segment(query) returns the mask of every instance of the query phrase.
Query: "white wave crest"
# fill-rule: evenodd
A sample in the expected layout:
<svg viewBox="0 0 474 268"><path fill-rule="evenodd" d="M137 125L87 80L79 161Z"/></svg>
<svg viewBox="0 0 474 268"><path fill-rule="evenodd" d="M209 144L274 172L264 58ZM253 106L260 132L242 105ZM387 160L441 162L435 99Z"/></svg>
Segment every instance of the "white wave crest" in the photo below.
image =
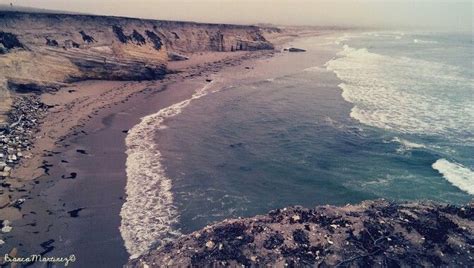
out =
<svg viewBox="0 0 474 268"><path fill-rule="evenodd" d="M178 217L176 210L173 204L173 196L171 191L172 183L170 178L166 177L165 171L161 163L161 155L154 140L156 130L164 127L163 123L165 119L179 114L193 100L200 98L205 95L213 81L194 93L191 98L162 109L156 113L143 117L140 123L132 128L126 138L127 153L126 168L127 175L126 194L126 200L122 207L120 215L122 219L120 229L127 250L131 255L131 259L136 257L147 250L155 241L165 241L177 237L180 233L172 229L172 224L176 222Z"/></svg>
<svg viewBox="0 0 474 268"><path fill-rule="evenodd" d="M354 104L350 116L361 122L370 126L406 133L430 134L443 135L449 137L463 137L467 139L474 136L474 121L471 117L474 113L474 100L472 96L473 79L462 75L461 70L457 67L439 63L404 57L393 57L369 52L366 48L357 49L344 45L343 50L338 53L339 57L328 61L325 65L328 70L333 71L343 82L339 86L343 91L342 95L345 100ZM474 142L473 138L470 142Z"/></svg>
<svg viewBox="0 0 474 268"><path fill-rule="evenodd" d="M312 66L314 67L310 67L303 70L303 71L308 72L325 72L329 71L325 68L318 66Z"/></svg>
<svg viewBox="0 0 474 268"><path fill-rule="evenodd" d="M431 167L436 170L441 174L442 174L445 179L455 186L471 195L474 195L474 172L468 168L460 164L456 163L452 163L445 159L438 159Z"/></svg>
<svg viewBox="0 0 474 268"><path fill-rule="evenodd" d="M397 150L397 152L401 153L414 149L420 149L425 148L427 147L423 144L420 144L412 142L409 141L398 137L395 137L391 140L400 144L400 146Z"/></svg>
<svg viewBox="0 0 474 268"><path fill-rule="evenodd" d="M351 34L346 33L343 35L338 37L334 42L336 45L339 45L344 42L349 40L354 36L349 35Z"/></svg>
<svg viewBox="0 0 474 268"><path fill-rule="evenodd" d="M415 39L414 38L413 43L420 44L436 44L439 42L432 40L427 40Z"/></svg>
<svg viewBox="0 0 474 268"><path fill-rule="evenodd" d="M402 39L405 34L404 32L396 31L391 31L389 32L365 32L364 35L366 36L387 38Z"/></svg>

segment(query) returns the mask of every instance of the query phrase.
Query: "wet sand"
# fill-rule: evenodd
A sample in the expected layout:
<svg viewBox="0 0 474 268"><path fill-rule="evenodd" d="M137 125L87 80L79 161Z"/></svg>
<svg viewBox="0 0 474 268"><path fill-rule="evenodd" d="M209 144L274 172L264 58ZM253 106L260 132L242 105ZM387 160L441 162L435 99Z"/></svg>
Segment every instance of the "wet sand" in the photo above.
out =
<svg viewBox="0 0 474 268"><path fill-rule="evenodd" d="M55 206L58 211L62 211L65 217L61 217L55 225L64 226L59 232L67 236L67 240L58 242L58 250L54 253L60 256L75 254L77 258L77 266L82 267L119 267L128 259L118 227L120 223L120 210L123 203L126 179L125 166L126 157L124 140L128 130L139 122L140 117L147 115L174 103L188 98L201 83L194 81L163 85L152 85L153 89L126 103L115 108L101 112L82 129L80 134L73 138L65 150L52 159L51 163L60 163L57 167L52 168L51 175L56 178L63 178L42 192L47 196L49 205Z"/></svg>
<svg viewBox="0 0 474 268"><path fill-rule="evenodd" d="M167 68L177 73L169 75L164 80L135 82L125 81L86 81L73 84L56 92L43 94L41 100L52 107L43 121L31 151L19 167L14 170L13 176L17 178L19 184L16 190L11 192L11 198L26 198L19 211L13 211L14 218L4 210L0 210L0 219L13 219L13 230L4 237L6 244L0 248L0 254L10 253L17 250L16 256L28 256L32 254L42 254L46 256L63 257L75 255L75 261L72 267L119 267L127 262L129 256L125 249L119 230L120 222L120 211L125 199L126 172L125 167L126 157L125 139L128 130L138 123L141 117L151 114L180 101L187 99L198 89L203 87L217 76L224 78L214 82L212 87L223 87L227 83L262 75L266 70L256 71L259 60L275 55L274 51L260 51L256 52L210 52L193 54L188 62L171 62ZM285 64L279 66L283 71Z"/></svg>
<svg viewBox="0 0 474 268"><path fill-rule="evenodd" d="M163 80L135 82L101 81L87 81L74 84L55 93L42 95L42 100L53 107L44 121L29 157L15 172L16 177L31 178L26 180L17 195L27 199L21 208L18 219L13 222L13 229L5 238L8 243L1 248L1 254L9 253L14 247L17 251L17 256L28 256L32 254L42 254L46 256L63 257L75 255L74 267L119 267L127 262L129 256L124 247L122 238L119 231L120 221L120 210L124 202L126 178L125 165L126 158L125 138L128 130L139 122L140 118L188 98L198 89L206 85L215 73L223 69L235 68L244 62L248 63L254 58L269 56L274 52L246 53L218 53L198 55L202 59L188 63L172 63L169 67L180 71Z"/></svg>

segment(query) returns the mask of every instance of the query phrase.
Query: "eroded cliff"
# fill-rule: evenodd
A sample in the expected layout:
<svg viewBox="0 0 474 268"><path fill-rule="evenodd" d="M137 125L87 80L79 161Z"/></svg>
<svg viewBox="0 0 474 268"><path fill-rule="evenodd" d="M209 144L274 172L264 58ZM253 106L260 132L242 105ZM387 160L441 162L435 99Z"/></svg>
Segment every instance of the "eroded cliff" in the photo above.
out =
<svg viewBox="0 0 474 268"><path fill-rule="evenodd" d="M234 25L163 21L115 17L63 14L28 13L0 11L0 125L5 122L5 115L11 104L10 92L31 92L60 87L64 83L88 79L131 80L143 80L158 79L165 75L170 53L175 60L178 55L204 51L228 51L273 49L272 44L265 39L259 27Z"/></svg>

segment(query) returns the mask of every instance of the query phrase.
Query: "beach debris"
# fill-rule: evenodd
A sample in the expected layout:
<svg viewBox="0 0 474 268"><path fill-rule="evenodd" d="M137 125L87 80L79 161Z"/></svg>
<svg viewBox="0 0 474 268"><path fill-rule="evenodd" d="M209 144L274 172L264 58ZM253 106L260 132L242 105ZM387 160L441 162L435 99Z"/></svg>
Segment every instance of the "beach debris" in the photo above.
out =
<svg viewBox="0 0 474 268"><path fill-rule="evenodd" d="M79 212L83 210L85 208L77 208L79 209L75 209L67 212L70 216L71 217L75 218L79 216Z"/></svg>
<svg viewBox="0 0 474 268"><path fill-rule="evenodd" d="M67 177L64 175L61 176L61 178L66 179L75 179L77 177L77 173L75 172L71 172L69 176Z"/></svg>
<svg viewBox="0 0 474 268"><path fill-rule="evenodd" d="M15 98L11 109L8 115L9 121L10 123L4 130L0 131L0 179L4 179L10 176L12 170L21 160L24 156L24 152L30 150L31 142L37 132L40 121L46 114L49 107L43 103L39 101L39 96L26 96Z"/></svg>
<svg viewBox="0 0 474 268"><path fill-rule="evenodd" d="M52 251L55 247L52 244L56 241L53 239L51 239L41 243L40 246L45 250L39 254L42 255L42 256Z"/></svg>
<svg viewBox="0 0 474 268"><path fill-rule="evenodd" d="M21 117L15 122L13 123L8 127L11 129L18 125L20 122L21 124L21 121L24 115L23 114L19 116Z"/></svg>
<svg viewBox="0 0 474 268"><path fill-rule="evenodd" d="M293 215L291 218L291 219L293 222L297 222L302 218L298 215Z"/></svg>
<svg viewBox="0 0 474 268"><path fill-rule="evenodd" d="M26 200L23 198L19 198L21 199L18 199L12 202L11 205L11 206L21 210L22 203L23 204Z"/></svg>
<svg viewBox="0 0 474 268"><path fill-rule="evenodd" d="M81 154L87 155L87 152L83 149L78 149L75 151Z"/></svg>
<svg viewBox="0 0 474 268"><path fill-rule="evenodd" d="M48 163L48 161L44 160L43 161L43 165L39 166L39 168L43 169L45 174L49 175L49 168L53 166L53 165Z"/></svg>
<svg viewBox="0 0 474 268"><path fill-rule="evenodd" d="M13 228L10 226L5 226L0 230L4 233L9 233Z"/></svg>
<svg viewBox="0 0 474 268"><path fill-rule="evenodd" d="M13 229L10 225L12 223L8 220L4 220L0 225L1 226L1 230L3 233L7 233L11 232L12 228Z"/></svg>
<svg viewBox="0 0 474 268"><path fill-rule="evenodd" d="M215 245L215 243L214 242L210 240L210 242L209 240L206 244L206 247L210 249L214 247Z"/></svg>

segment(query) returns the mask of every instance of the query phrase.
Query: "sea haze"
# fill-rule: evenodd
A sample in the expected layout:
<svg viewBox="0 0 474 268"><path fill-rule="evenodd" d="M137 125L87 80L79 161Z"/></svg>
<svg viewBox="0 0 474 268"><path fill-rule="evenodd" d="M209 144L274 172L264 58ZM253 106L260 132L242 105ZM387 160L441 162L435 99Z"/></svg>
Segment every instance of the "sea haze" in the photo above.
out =
<svg viewBox="0 0 474 268"><path fill-rule="evenodd" d="M171 228L162 227L164 231L176 230L187 233L224 218L262 214L272 209L292 205L347 204L375 198L385 198L393 200L434 200L455 203L470 202L474 193L474 110L472 63L473 45L469 35L422 34L395 32L380 33L351 33L334 38L322 37L303 40L294 44L307 50L304 61L314 63L303 68L300 57L287 56L286 68L294 66L290 73L249 83L238 83L194 100L166 122L167 128L155 128L152 132L154 145L146 148L163 169L167 184L165 195L162 187L148 188L149 196L172 196L172 203L167 208L147 206L173 217Z"/></svg>

